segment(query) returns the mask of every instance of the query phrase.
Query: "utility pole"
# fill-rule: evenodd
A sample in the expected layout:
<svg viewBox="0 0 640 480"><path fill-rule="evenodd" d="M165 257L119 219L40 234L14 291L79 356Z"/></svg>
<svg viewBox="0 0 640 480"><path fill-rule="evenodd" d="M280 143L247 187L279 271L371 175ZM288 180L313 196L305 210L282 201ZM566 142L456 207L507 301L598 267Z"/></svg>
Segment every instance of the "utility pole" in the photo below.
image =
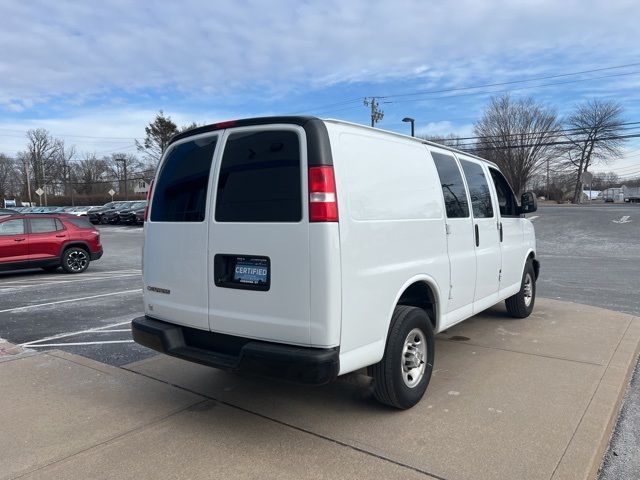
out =
<svg viewBox="0 0 640 480"><path fill-rule="evenodd" d="M118 158L114 160L117 162L121 162L123 163L124 183L125 196L125 200L128 200L128 196L127 175L127 158L125 157L121 157L123 158Z"/></svg>
<svg viewBox="0 0 640 480"><path fill-rule="evenodd" d="M44 191L45 206L48 206L47 194L46 181L44 160L45 159L41 158L42 176L42 181L43 185L42 187Z"/></svg>
<svg viewBox="0 0 640 480"><path fill-rule="evenodd" d="M548 202L549 198L549 194L550 176L550 170L549 166L550 162L549 158L547 158L546 173L546 199Z"/></svg>
<svg viewBox="0 0 640 480"><path fill-rule="evenodd" d="M27 186L29 202L29 206L33 206L32 203L31 187L30 183L30 179L28 169L28 160L24 159L25 174L26 176L27 182Z"/></svg>
<svg viewBox="0 0 640 480"><path fill-rule="evenodd" d="M370 107L371 111L370 116L371 114L371 127L374 127L376 123L378 123L384 116L384 112L379 109L379 103L376 97L364 98L364 106Z"/></svg>

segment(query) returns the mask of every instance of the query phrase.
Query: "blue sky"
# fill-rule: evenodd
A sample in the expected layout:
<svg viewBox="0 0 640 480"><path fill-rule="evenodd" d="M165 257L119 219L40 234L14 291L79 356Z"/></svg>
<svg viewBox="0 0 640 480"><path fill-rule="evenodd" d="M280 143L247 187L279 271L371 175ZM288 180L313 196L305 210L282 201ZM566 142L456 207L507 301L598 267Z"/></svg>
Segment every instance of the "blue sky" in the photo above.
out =
<svg viewBox="0 0 640 480"><path fill-rule="evenodd" d="M392 1L224 1L138 2L105 0L98 5L92 2L4 0L0 7L0 152L12 155L24 148L24 131L42 126L83 152L111 153L118 151L135 152L133 138L142 138L144 127L161 108L179 124L202 123L249 116L304 113L367 124L370 120L362 98L461 88L530 79L633 64L623 68L501 86L383 99L384 118L378 127L407 133L402 117L415 117L418 133L469 135L492 94L508 90L515 96L530 95L565 115L576 103L592 98L614 98L624 106L627 121L640 121L640 43L637 39L640 5L635 1L460 1L456 2ZM640 141L629 141L626 158L603 168L623 173L640 170Z"/></svg>

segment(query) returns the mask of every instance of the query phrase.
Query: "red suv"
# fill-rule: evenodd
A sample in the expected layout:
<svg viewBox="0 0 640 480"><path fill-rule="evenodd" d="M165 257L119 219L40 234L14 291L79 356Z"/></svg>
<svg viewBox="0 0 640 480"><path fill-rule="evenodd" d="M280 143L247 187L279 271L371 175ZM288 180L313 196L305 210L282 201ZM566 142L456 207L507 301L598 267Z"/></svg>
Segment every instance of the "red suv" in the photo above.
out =
<svg viewBox="0 0 640 480"><path fill-rule="evenodd" d="M47 271L54 271L60 266L68 273L80 273L85 271L91 261L101 258L103 251L100 241L99 231L84 217L51 214L45 215L15 215L0 215L0 270L9 270L21 268L42 268Z"/></svg>

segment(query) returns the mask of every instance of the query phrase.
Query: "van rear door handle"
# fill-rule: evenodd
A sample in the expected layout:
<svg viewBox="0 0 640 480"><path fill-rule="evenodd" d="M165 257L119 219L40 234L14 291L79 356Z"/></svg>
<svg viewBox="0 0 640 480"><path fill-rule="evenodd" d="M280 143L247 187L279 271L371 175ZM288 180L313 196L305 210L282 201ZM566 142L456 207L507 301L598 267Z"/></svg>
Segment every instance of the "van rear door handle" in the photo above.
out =
<svg viewBox="0 0 640 480"><path fill-rule="evenodd" d="M479 229L478 224L475 224L475 239L476 247L480 246L479 245Z"/></svg>

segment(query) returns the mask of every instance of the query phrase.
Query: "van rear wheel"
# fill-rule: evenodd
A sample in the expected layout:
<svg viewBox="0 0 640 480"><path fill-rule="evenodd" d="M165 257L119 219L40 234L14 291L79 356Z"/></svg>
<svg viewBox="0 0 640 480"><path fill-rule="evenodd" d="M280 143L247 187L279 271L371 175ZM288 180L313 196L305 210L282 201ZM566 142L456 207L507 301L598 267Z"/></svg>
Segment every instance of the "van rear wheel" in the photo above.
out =
<svg viewBox="0 0 640 480"><path fill-rule="evenodd" d="M521 288L518 293L506 299L505 303L508 313L515 318L527 318L532 312L535 304L536 288L536 281L535 272L532 261L528 260L525 265L521 283Z"/></svg>
<svg viewBox="0 0 640 480"><path fill-rule="evenodd" d="M400 305L395 308L383 358L380 362L369 367L369 374L374 378L374 396L381 403L400 409L408 409L419 402L427 388L432 373L434 360L434 333L428 314L420 308Z"/></svg>

